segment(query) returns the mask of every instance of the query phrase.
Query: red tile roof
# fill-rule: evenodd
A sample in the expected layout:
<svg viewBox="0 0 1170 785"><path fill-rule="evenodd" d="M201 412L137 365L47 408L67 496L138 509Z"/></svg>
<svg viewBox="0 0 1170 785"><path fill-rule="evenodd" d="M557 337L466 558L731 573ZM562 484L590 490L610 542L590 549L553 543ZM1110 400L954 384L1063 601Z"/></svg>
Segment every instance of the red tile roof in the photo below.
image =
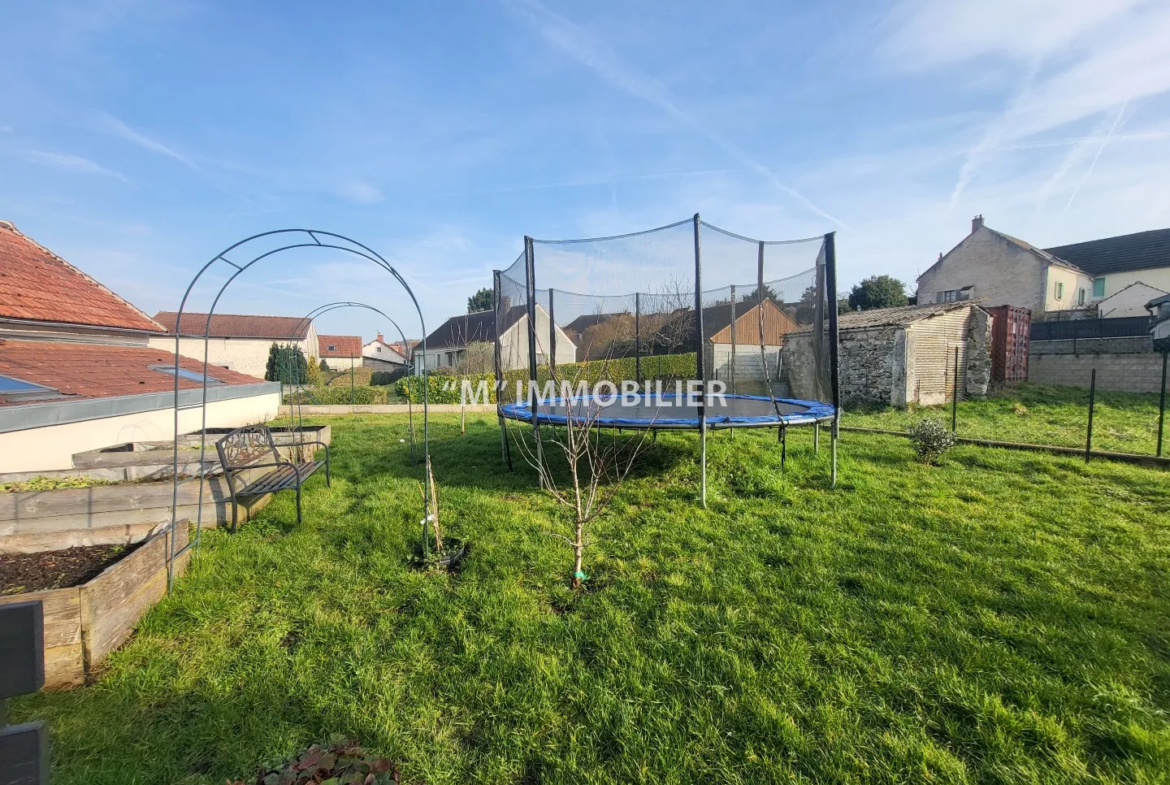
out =
<svg viewBox="0 0 1170 785"><path fill-rule="evenodd" d="M318 357L324 358L329 357L340 358L361 357L363 348L360 336L332 335L318 335L318 344L319 350ZM330 350L330 346L335 347Z"/></svg>
<svg viewBox="0 0 1170 785"><path fill-rule="evenodd" d="M159 349L53 342L0 340L0 374L58 390L63 394L85 398L93 398L173 391L175 376L149 368L155 365L174 366L174 353ZM208 376L228 385L250 384L263 381L216 365L208 367ZM180 368L202 374L202 362L180 357ZM201 383L180 377L180 389L199 389ZM6 403L0 393L0 404Z"/></svg>
<svg viewBox="0 0 1170 785"><path fill-rule="evenodd" d="M214 314L211 320L209 336L213 337L252 338L279 340L302 340L306 337L312 322L300 317L223 314ZM182 329L184 335L202 337L206 325L207 313L183 312ZM154 319L163 326L168 333L174 334L177 312L162 311L154 315Z"/></svg>
<svg viewBox="0 0 1170 785"><path fill-rule="evenodd" d="M163 333L163 328L138 309L75 267L20 232L8 222L0 221L0 318L118 328Z"/></svg>

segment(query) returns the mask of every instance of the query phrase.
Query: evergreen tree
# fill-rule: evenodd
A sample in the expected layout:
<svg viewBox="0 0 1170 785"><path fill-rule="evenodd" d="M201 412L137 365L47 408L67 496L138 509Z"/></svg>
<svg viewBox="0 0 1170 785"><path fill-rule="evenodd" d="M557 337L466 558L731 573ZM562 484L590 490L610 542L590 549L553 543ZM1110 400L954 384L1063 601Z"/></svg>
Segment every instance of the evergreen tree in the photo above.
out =
<svg viewBox="0 0 1170 785"><path fill-rule="evenodd" d="M858 284L853 286L848 298L849 305L851 310L866 310L906 306L908 302L904 283L888 275L879 275L865 278Z"/></svg>
<svg viewBox="0 0 1170 785"><path fill-rule="evenodd" d="M468 298L468 313L474 313L492 309L494 300L494 293L492 289L488 288L482 288L473 295Z"/></svg>

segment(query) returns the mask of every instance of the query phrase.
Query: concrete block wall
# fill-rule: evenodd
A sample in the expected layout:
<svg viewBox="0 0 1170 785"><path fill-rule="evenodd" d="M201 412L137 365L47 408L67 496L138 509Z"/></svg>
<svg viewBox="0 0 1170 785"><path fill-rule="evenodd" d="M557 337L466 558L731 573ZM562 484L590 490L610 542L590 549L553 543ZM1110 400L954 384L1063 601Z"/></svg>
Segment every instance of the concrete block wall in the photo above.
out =
<svg viewBox="0 0 1170 785"><path fill-rule="evenodd" d="M1149 338L1113 338L1072 341L1053 341L1033 342L1030 348L1028 381L1032 383L1089 387L1092 369L1097 369L1097 385L1099 389L1132 392L1158 392L1161 382L1162 356L1151 351Z"/></svg>

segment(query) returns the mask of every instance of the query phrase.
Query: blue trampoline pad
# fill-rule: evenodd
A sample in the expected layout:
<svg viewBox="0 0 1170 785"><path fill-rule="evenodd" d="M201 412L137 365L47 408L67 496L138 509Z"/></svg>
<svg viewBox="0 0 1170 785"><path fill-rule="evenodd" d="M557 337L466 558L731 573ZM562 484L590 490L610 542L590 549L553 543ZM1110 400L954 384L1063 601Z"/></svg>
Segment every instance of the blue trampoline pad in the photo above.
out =
<svg viewBox="0 0 1170 785"><path fill-rule="evenodd" d="M699 409L694 398L670 394L656 395L652 393L632 396L559 398L538 402L535 420L539 424L566 425L571 412L574 420L595 419L598 425L635 429L700 429ZM807 425L833 420L834 406L824 402L739 395L710 396L704 411L707 428L766 427ZM498 407L505 418L527 422L534 421L530 403L509 403Z"/></svg>

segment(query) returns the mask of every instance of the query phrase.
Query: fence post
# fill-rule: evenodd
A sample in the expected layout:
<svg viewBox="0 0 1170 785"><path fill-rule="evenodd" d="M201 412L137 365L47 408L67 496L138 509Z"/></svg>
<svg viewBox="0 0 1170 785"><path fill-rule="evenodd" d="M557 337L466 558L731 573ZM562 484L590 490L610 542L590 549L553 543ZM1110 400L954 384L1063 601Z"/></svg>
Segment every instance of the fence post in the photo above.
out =
<svg viewBox="0 0 1170 785"><path fill-rule="evenodd" d="M1092 436L1095 402L1096 370L1094 367L1091 372L1087 430L1085 454L1085 458L1086 464L1091 460Z"/></svg>
<svg viewBox="0 0 1170 785"><path fill-rule="evenodd" d="M959 355L960 351L959 346L955 346L954 357L955 361L954 366L953 389L952 400L952 434L957 434L957 404L959 392Z"/></svg>
<svg viewBox="0 0 1170 785"><path fill-rule="evenodd" d="M351 354L350 361L351 359L351 407L355 405L355 395L354 372L354 358Z"/></svg>
<svg viewBox="0 0 1170 785"><path fill-rule="evenodd" d="M1163 455L1163 439L1165 419L1165 413L1167 382L1167 361L1170 356L1170 348L1163 353L1160 395L1159 406L1159 419L1157 443L1157 449L1156 453L1159 458Z"/></svg>

